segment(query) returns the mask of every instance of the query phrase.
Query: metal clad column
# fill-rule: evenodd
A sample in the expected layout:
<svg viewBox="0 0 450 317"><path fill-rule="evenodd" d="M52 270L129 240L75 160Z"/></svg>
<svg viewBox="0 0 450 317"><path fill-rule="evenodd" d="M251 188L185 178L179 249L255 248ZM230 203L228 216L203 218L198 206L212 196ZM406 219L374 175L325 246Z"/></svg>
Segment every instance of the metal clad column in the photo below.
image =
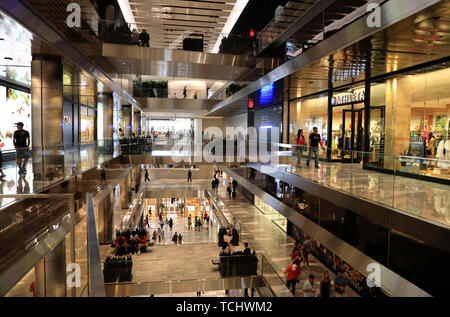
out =
<svg viewBox="0 0 450 317"><path fill-rule="evenodd" d="M65 238L59 244L42 259L38 263L35 268L35 281L36 297L66 297L66 257Z"/></svg>
<svg viewBox="0 0 450 317"><path fill-rule="evenodd" d="M120 182L121 200L121 205L122 209L128 209L131 203L131 172Z"/></svg>
<svg viewBox="0 0 450 317"><path fill-rule="evenodd" d="M50 147L61 146L63 142L63 129L62 125L63 111L63 65L59 56L39 54L35 54L32 61L31 72L32 130L33 163L34 179L38 181L45 178L46 165L50 164L53 166L56 164L64 166L64 156L42 156L42 147Z"/></svg>
<svg viewBox="0 0 450 317"><path fill-rule="evenodd" d="M334 62L334 56L330 54L329 61L328 86L328 103L327 110L328 114L327 119L327 152L326 159L329 163L330 162L332 161L331 156L332 144L331 139L332 141L332 134L333 112L333 106L332 102L333 96L333 84Z"/></svg>
<svg viewBox="0 0 450 317"><path fill-rule="evenodd" d="M112 93L106 93L102 95L103 105L104 131L104 139L113 139L113 98Z"/></svg>
<svg viewBox="0 0 450 317"><path fill-rule="evenodd" d="M113 241L114 231L114 206L115 200L113 191L111 191L104 199L99 205L98 210L98 235L100 244L109 244Z"/></svg>

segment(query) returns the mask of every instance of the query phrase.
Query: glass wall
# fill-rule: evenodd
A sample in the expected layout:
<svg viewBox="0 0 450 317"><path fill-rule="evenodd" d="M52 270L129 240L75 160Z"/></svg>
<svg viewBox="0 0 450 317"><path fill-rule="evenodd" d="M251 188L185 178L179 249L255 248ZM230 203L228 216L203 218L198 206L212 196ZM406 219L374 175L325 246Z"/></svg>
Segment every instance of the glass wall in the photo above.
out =
<svg viewBox="0 0 450 317"><path fill-rule="evenodd" d="M257 208L270 220L276 224L279 228L285 232L287 232L287 218L285 217L276 210L266 203L261 199L255 195L254 199L254 203Z"/></svg>
<svg viewBox="0 0 450 317"><path fill-rule="evenodd" d="M324 93L315 97L290 101L289 143L294 144L298 129L303 129L307 141L313 127L317 127L324 141L324 146L331 147L330 156L331 160L341 160L346 163L362 163L364 158L367 166L381 169L450 180L450 144L449 139L450 117L450 92L447 81L450 76L450 68L444 63L385 79L372 83L370 94L370 117L369 126L365 128L365 82L358 83L349 88L333 90L332 113L328 114L328 95ZM360 154L366 149L364 142L367 131L369 142L368 148L369 156ZM332 118L331 136L327 132L327 119L330 114ZM321 151L323 159L326 154Z"/></svg>
<svg viewBox="0 0 450 317"><path fill-rule="evenodd" d="M444 271L449 264L450 258L445 250L429 241L424 241L422 237L416 235L413 230L406 232L402 230L404 219L391 216L387 213L372 215L362 210L358 210L356 206L351 210L341 206L334 202L331 197L320 197L291 185L284 183L283 187L274 189L273 184L283 182L259 171L251 172L252 168L240 167L231 170L249 181L250 175L255 175L252 183L272 196L342 240L376 261L386 266L404 278L434 295L443 293L446 287L446 281L438 274L429 274L427 279L423 279L430 267L436 267L438 271ZM256 195L254 198L255 205L263 211L268 210ZM288 233L296 238L300 236L292 232L292 223L288 222ZM317 253L316 255L323 263L327 264L327 257L323 254ZM246 191L245 187L240 186L239 191ZM314 236L313 232L309 233Z"/></svg>
<svg viewBox="0 0 450 317"><path fill-rule="evenodd" d="M327 95L323 95L317 97L303 100L291 101L290 108L289 140L289 143L295 144L295 138L299 129L302 129L307 143L308 143L310 133L314 127L317 127L320 135L326 140L327 136L328 101ZM325 153L321 152L321 157L325 159ZM327 146L324 141L324 146Z"/></svg>
<svg viewBox="0 0 450 317"><path fill-rule="evenodd" d="M386 153L404 156L394 162L390 160L380 163L384 169L394 169L404 172L442 178L450 180L450 146L448 133L450 125L450 93L447 80L450 75L450 67L432 71L417 71L413 74L407 74L388 79L373 86L371 90L371 106L374 110L371 119L371 151L378 149Z"/></svg>

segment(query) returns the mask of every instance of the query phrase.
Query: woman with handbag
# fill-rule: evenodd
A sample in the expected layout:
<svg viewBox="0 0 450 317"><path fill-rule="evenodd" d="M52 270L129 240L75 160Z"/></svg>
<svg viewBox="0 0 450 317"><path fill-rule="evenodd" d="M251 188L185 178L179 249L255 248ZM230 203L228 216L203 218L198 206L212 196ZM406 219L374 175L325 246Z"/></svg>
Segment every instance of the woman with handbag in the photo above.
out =
<svg viewBox="0 0 450 317"><path fill-rule="evenodd" d="M306 146L305 138L303 134L303 130L301 129L299 129L296 137L295 140L297 146L296 151L297 149L297 167L301 168L302 167L301 163L301 159L303 155L303 151L305 146Z"/></svg>

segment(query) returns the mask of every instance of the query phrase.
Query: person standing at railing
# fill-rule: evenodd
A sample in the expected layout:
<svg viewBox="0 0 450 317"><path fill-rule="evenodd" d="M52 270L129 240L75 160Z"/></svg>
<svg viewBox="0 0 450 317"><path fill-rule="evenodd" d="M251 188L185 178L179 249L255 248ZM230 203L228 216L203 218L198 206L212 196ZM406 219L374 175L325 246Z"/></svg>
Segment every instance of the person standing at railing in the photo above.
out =
<svg viewBox="0 0 450 317"><path fill-rule="evenodd" d="M184 86L183 91L183 99L186 99L187 97L187 90L186 86Z"/></svg>
<svg viewBox="0 0 450 317"><path fill-rule="evenodd" d="M194 99L197 99L198 97L196 90L194 93Z"/></svg>
<svg viewBox="0 0 450 317"><path fill-rule="evenodd" d="M149 47L150 37L148 33L147 34L146 29L143 29L142 33L139 35L139 39L141 43L141 46L148 47Z"/></svg>
<svg viewBox="0 0 450 317"><path fill-rule="evenodd" d="M306 145L304 134L302 129L299 129L296 137L295 140L297 146L296 151L297 149L297 167L302 168L301 159L303 155L304 146Z"/></svg>
<svg viewBox="0 0 450 317"><path fill-rule="evenodd" d="M319 145L324 151L325 149L321 142L321 137L319 133L318 135L318 128L314 127L312 132L309 137L309 153L307 161L307 165L309 168L309 164L311 159L312 153L314 153L315 159L315 168L319 168L319 162L318 164L319 158Z"/></svg>
<svg viewBox="0 0 450 317"><path fill-rule="evenodd" d="M139 46L139 38L140 34L138 33L136 29L133 29L131 35L132 39L131 40L131 45L134 45Z"/></svg>

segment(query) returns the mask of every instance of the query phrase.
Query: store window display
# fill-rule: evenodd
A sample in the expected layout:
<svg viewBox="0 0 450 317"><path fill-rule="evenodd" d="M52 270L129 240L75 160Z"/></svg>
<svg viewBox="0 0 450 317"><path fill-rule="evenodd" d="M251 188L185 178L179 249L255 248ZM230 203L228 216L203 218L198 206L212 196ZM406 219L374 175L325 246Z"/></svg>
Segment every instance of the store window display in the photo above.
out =
<svg viewBox="0 0 450 317"><path fill-rule="evenodd" d="M0 117L0 137L3 146L1 149L2 151L9 150L14 150L13 139L13 134L16 129L15 123L20 122L24 122L24 129L28 131L32 131L31 126L31 101L30 94L16 89L8 88L4 86L0 86L0 103L2 106L2 111L5 115Z"/></svg>
<svg viewBox="0 0 450 317"><path fill-rule="evenodd" d="M371 98L371 120L370 127L372 150L378 144L379 148L385 147L380 151L387 154L382 165L385 169L394 169L407 173L412 173L426 176L450 179L449 131L450 125L450 95L447 79L450 75L450 68L443 68L444 65L439 65L433 70L420 70L413 74L398 76L372 86ZM397 155L399 159L388 159L389 155ZM383 111L376 112L377 107Z"/></svg>
<svg viewBox="0 0 450 317"><path fill-rule="evenodd" d="M80 109L80 138L82 143L92 142L94 141L94 137L95 115L95 110L87 107L81 106Z"/></svg>
<svg viewBox="0 0 450 317"><path fill-rule="evenodd" d="M291 102L290 113L291 123L290 121L289 138L291 144L295 144L295 139L297 131L300 129L304 130L305 139L309 141L309 136L312 132L314 127L318 127L318 132L322 138L322 145L326 147L328 142L327 135L328 102L328 96L321 96L315 98L300 100ZM325 159L326 155L325 151L320 152L320 157Z"/></svg>

